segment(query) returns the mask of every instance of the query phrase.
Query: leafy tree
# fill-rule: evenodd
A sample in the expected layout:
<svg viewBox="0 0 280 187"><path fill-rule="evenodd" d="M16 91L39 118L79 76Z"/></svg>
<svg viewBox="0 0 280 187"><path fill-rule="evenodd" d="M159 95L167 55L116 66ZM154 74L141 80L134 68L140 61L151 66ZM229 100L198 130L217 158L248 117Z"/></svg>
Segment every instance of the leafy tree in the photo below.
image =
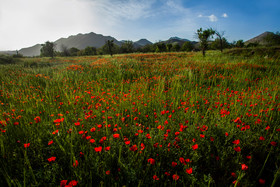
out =
<svg viewBox="0 0 280 187"><path fill-rule="evenodd" d="M280 33L278 32L274 33L276 34L272 33L268 33L266 37L264 39L266 43L267 46L280 45Z"/></svg>
<svg viewBox="0 0 280 187"><path fill-rule="evenodd" d="M134 50L133 42L131 41L124 41L124 44L123 42L120 48L120 52L123 53L132 53Z"/></svg>
<svg viewBox="0 0 280 187"><path fill-rule="evenodd" d="M228 48L230 46L227 40L225 40L227 39L223 37L222 39L218 38L215 39L211 44L211 48L216 50L217 49L221 50L222 53L224 48Z"/></svg>
<svg viewBox="0 0 280 187"><path fill-rule="evenodd" d="M78 56L78 52L81 51L77 48L73 47L69 49L70 56Z"/></svg>
<svg viewBox="0 0 280 187"><path fill-rule="evenodd" d="M102 55L103 53L106 54L111 54L109 55L113 56L113 53L118 53L118 49L119 49L117 45L115 43L114 45L114 40L107 40L105 44L102 48Z"/></svg>
<svg viewBox="0 0 280 187"><path fill-rule="evenodd" d="M90 56L98 54L97 53L97 49L95 47L91 47L89 46L85 48L83 52L83 55Z"/></svg>
<svg viewBox="0 0 280 187"><path fill-rule="evenodd" d="M170 43L169 42L166 46L168 52L169 51L170 52L172 48L173 46L175 46Z"/></svg>
<svg viewBox="0 0 280 187"><path fill-rule="evenodd" d="M226 39L222 36L224 36L224 31L220 32L219 33L216 29L215 31L215 35L219 38L217 38L219 42L219 48L222 53L224 51L222 50L226 47L224 46L227 42Z"/></svg>
<svg viewBox="0 0 280 187"><path fill-rule="evenodd" d="M52 57L53 58L55 54L55 44L56 43L47 41L46 43L41 45L42 47L40 51L41 52L40 56L48 57Z"/></svg>
<svg viewBox="0 0 280 187"><path fill-rule="evenodd" d="M156 46L156 51L154 52L166 52L167 48L165 43L161 42L159 43L157 43Z"/></svg>
<svg viewBox="0 0 280 187"><path fill-rule="evenodd" d="M184 42L184 44L182 46L181 50L184 51L190 52L191 51L195 48L194 47L193 43L189 42L191 41L188 41Z"/></svg>
<svg viewBox="0 0 280 187"><path fill-rule="evenodd" d="M60 48L61 48L61 56L70 56L70 53L68 47L62 44Z"/></svg>
<svg viewBox="0 0 280 187"><path fill-rule="evenodd" d="M181 48L179 44L177 43L176 43L172 45L171 51L176 52L180 51Z"/></svg>
<svg viewBox="0 0 280 187"><path fill-rule="evenodd" d="M210 28L205 30L201 30L203 29L201 27L199 30L198 28L196 35L197 33L197 36L200 41L200 45L202 52L203 56L205 56L205 53L208 47L208 42L209 38L215 34L215 31L214 30Z"/></svg>
<svg viewBox="0 0 280 187"><path fill-rule="evenodd" d="M239 40L235 43L235 47L241 48L245 47L243 46L245 45L243 40Z"/></svg>

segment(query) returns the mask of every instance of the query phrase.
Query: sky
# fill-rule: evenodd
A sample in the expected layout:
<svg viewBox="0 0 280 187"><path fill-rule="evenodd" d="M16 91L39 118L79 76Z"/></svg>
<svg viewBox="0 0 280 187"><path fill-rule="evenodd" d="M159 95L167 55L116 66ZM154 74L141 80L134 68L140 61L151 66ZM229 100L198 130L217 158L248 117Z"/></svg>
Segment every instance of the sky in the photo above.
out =
<svg viewBox="0 0 280 187"><path fill-rule="evenodd" d="M280 4L279 0L0 0L0 50L18 50L22 48L44 43L47 41L54 41L62 37L66 38L71 35L93 32L107 36L111 36L119 40L129 40L136 41L140 39L145 38L152 42L163 41L175 36L191 40L196 40L195 33L200 27L204 29L213 28L220 32L225 32L224 37L230 42L239 40L241 39L245 41L266 31L276 32L280 30Z"/></svg>

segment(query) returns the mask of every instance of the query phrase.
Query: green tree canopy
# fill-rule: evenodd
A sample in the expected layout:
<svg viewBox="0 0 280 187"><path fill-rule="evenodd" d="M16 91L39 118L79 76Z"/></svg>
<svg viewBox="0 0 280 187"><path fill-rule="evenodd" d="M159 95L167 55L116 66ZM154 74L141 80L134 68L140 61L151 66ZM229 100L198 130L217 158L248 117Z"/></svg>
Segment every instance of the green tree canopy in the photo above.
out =
<svg viewBox="0 0 280 187"><path fill-rule="evenodd" d="M44 44L42 44L42 47L40 51L41 52L40 56L47 57L52 57L53 59L55 52L55 44L54 42L50 42L48 41Z"/></svg>
<svg viewBox="0 0 280 187"><path fill-rule="evenodd" d="M208 42L209 38L215 34L215 31L212 29L211 28L204 30L201 28L197 30L197 34L196 32L198 38L200 42L200 46L202 51L203 56L205 56L205 53L208 47Z"/></svg>

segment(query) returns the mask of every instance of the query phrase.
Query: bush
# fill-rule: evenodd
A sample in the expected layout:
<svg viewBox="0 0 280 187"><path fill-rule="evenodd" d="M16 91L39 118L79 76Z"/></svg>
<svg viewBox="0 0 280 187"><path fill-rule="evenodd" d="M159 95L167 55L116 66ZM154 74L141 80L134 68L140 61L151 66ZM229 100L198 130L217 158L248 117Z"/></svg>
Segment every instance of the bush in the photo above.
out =
<svg viewBox="0 0 280 187"><path fill-rule="evenodd" d="M14 58L13 57L8 55L0 54L0 64L14 64L15 62Z"/></svg>

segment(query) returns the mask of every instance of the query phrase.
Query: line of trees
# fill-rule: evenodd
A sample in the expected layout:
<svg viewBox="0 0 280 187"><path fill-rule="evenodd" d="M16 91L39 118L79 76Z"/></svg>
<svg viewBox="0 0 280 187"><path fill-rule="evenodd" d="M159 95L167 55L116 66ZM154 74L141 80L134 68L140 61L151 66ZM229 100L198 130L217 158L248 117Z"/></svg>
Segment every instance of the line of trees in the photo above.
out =
<svg viewBox="0 0 280 187"><path fill-rule="evenodd" d="M173 43L159 42L153 44L149 44L141 47L136 48L133 42L128 40L123 42L121 46L116 45L113 40L108 40L103 46L99 48L91 47L89 46L81 50L73 47L68 49L65 45L60 46L60 52L56 51L56 47L55 43L47 41L45 44L42 44L41 52L41 56L49 57L60 56L82 56L103 55L108 54L112 56L115 54L119 54L139 52L145 53L152 52L176 52L183 51L188 52L201 50L204 57L207 50L220 50L222 53L224 49L229 48L257 47L256 46L260 45L256 43L245 45L244 41L242 40L235 41L230 44L224 36L225 31L219 32L211 28L205 29L199 28L196 33L196 36L199 42L193 42L187 41L183 43L179 43L177 42ZM268 45L280 45L280 33L278 32L275 34L272 33L267 35L265 39Z"/></svg>

